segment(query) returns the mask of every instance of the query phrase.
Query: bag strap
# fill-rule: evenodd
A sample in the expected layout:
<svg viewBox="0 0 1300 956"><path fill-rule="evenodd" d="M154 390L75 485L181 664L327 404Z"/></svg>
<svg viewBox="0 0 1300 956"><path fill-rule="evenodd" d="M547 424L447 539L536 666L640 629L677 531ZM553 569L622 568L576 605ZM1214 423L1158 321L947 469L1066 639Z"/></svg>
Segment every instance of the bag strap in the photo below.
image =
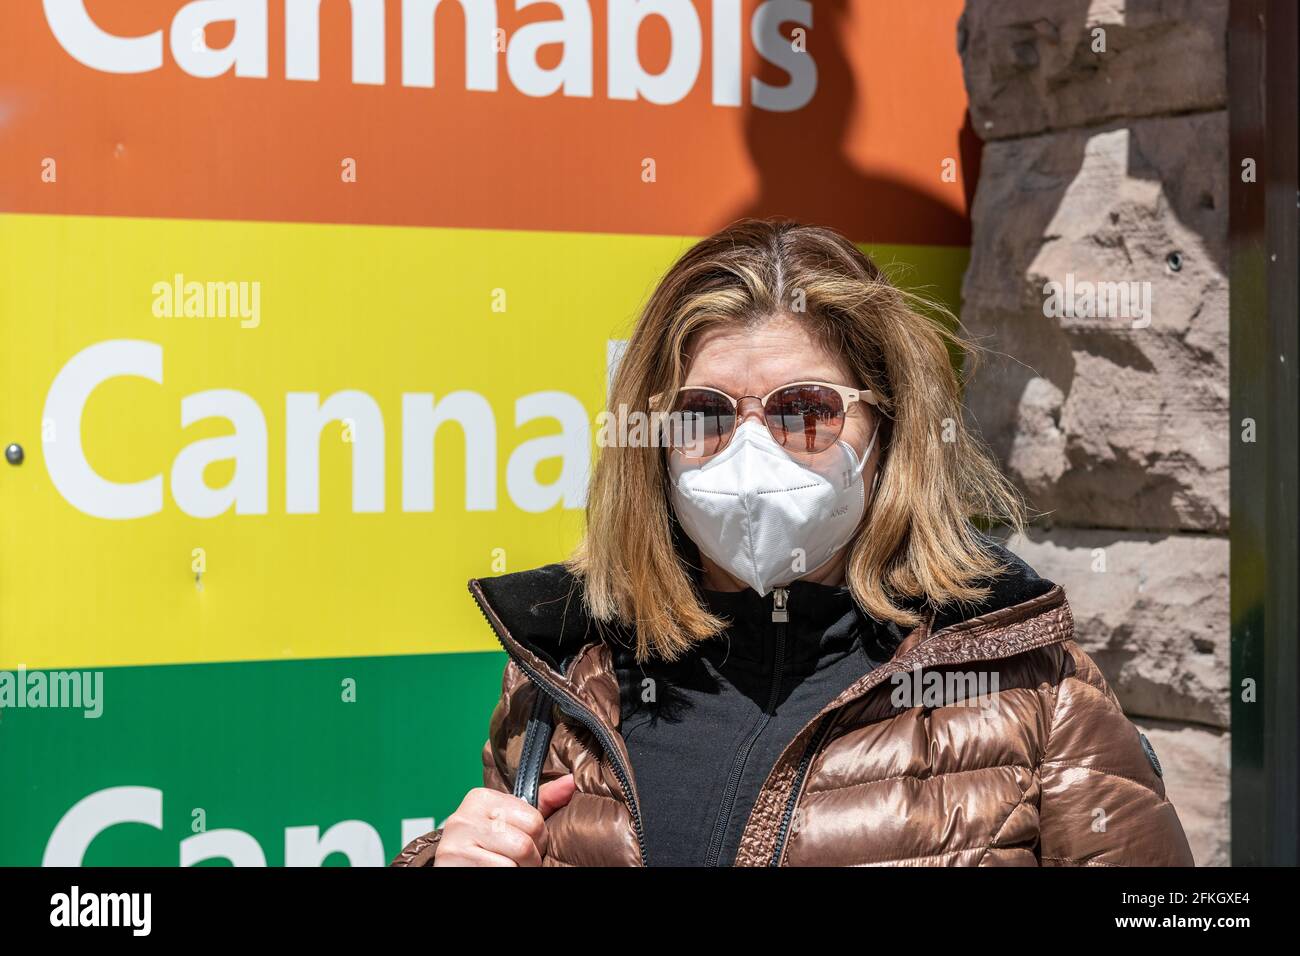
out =
<svg viewBox="0 0 1300 956"><path fill-rule="evenodd" d="M543 769L554 729L553 702L548 695L539 689L526 729L512 794L536 808Z"/></svg>

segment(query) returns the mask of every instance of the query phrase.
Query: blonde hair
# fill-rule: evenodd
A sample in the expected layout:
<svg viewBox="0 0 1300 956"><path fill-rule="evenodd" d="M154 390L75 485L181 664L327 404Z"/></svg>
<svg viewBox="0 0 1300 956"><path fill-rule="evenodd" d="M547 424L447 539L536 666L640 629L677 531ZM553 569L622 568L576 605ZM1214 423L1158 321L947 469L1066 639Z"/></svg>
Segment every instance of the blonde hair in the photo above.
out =
<svg viewBox="0 0 1300 956"><path fill-rule="evenodd" d="M848 552L845 580L858 604L874 618L912 628L922 621L914 606L977 601L989 592L984 581L1001 571L998 561L981 542L971 519L987 519L1022 529L1024 502L980 441L963 424L960 383L951 359L973 356L974 347L925 312L957 326L948 310L897 289L868 256L834 230L787 221L746 219L694 245L663 276L637 321L612 383L609 407L649 412L651 396L679 388L688 369L688 344L696 332L723 324L756 324L780 314L796 318L857 377L850 386L871 388L879 400L881 455L878 485ZM637 658L675 659L694 644L720 633L727 626L704 605L690 571L699 555L674 518L663 449L642 447L606 447L597 458L588 494L585 537L565 565L583 579L587 611L597 622L634 627Z"/></svg>

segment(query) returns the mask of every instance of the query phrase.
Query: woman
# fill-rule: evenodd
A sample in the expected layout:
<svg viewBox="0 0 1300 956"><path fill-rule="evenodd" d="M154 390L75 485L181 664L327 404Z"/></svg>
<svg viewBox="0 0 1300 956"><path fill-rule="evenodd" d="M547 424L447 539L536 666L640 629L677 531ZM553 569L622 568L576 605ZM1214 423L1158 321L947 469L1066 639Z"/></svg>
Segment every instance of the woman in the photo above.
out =
<svg viewBox="0 0 1300 956"><path fill-rule="evenodd" d="M637 324L613 383L611 407L657 415L656 440L603 449L590 486L585 540L567 563L470 582L471 592L510 657L483 754L484 787L471 791L443 827L408 844L394 865L1191 865L1191 854L1149 743L1126 718L1097 668L1075 642L1065 594L973 526L974 516L1020 530L1023 506L981 445L966 431L950 351L965 345L918 311L853 244L830 230L781 222L743 221L694 246L664 276Z"/></svg>

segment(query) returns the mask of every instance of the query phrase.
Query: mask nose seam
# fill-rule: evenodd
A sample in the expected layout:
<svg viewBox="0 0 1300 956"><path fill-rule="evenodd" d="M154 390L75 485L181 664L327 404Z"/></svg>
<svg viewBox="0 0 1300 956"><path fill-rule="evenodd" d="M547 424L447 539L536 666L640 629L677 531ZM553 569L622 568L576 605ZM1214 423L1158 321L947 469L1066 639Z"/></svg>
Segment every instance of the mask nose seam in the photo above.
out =
<svg viewBox="0 0 1300 956"><path fill-rule="evenodd" d="M751 440L746 440L743 444L772 458L789 460L793 461L793 459L776 440L768 426L764 423L745 421L737 425L732 437L734 443L742 428L752 423L757 431L761 428L761 435L755 430L756 437ZM762 440L764 434L769 442L765 445Z"/></svg>

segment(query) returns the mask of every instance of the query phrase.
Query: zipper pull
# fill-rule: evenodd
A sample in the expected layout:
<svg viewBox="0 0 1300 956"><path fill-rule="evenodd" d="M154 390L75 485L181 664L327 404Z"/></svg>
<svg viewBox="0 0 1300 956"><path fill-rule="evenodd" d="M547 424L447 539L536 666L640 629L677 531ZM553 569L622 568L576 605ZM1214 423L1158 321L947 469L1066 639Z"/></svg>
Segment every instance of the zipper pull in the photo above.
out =
<svg viewBox="0 0 1300 956"><path fill-rule="evenodd" d="M788 613L788 590L782 587L774 588L773 595L773 605L772 618L773 622L788 622L789 618Z"/></svg>

